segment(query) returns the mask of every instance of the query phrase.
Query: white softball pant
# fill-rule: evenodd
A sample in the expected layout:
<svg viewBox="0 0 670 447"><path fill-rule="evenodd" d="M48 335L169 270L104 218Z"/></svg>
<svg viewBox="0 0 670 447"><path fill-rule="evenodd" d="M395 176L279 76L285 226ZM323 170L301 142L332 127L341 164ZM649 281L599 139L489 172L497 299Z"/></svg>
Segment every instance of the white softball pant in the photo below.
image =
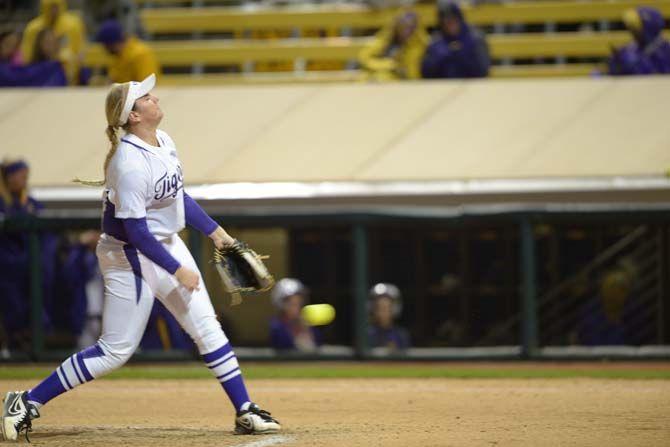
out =
<svg viewBox="0 0 670 447"><path fill-rule="evenodd" d="M158 298L172 314L193 340L203 356L229 343L217 319L202 277L192 256L180 237L176 234L163 243L168 252L184 266L196 271L200 276L200 289L192 292L181 286L175 277L154 263L137 250L107 235L102 235L96 251L105 285L105 295L102 324L102 335L97 343L104 354L100 356L86 356L86 365L93 379L99 377L123 365L131 356L138 346L143 335L153 304L154 297Z"/></svg>

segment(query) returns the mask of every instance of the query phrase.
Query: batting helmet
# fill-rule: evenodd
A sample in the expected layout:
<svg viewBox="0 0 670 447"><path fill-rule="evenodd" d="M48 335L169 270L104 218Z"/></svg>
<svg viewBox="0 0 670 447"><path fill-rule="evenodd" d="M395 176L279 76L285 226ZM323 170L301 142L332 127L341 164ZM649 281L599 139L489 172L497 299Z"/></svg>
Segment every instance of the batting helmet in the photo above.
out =
<svg viewBox="0 0 670 447"><path fill-rule="evenodd" d="M389 283L378 283L371 288L369 292L369 309L372 309L373 302L377 299L385 296L391 298L392 304L393 316L397 318L402 313L402 298L401 293L397 286Z"/></svg>
<svg viewBox="0 0 670 447"><path fill-rule="evenodd" d="M309 292L308 288L299 280L294 278L283 278L276 283L271 293L272 304L278 309L282 309L284 300L290 296L296 295L300 295L306 298L308 296Z"/></svg>

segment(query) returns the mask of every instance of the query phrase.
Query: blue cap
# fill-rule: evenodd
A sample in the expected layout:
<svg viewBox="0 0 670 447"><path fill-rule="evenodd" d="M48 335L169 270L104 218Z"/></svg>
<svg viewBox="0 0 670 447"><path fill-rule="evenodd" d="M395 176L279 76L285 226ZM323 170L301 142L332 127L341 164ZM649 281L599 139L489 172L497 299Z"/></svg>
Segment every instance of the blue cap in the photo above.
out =
<svg viewBox="0 0 670 447"><path fill-rule="evenodd" d="M24 169L28 169L28 164L23 160L19 160L11 162L6 163L0 166L4 175L9 175L20 170Z"/></svg>
<svg viewBox="0 0 670 447"><path fill-rule="evenodd" d="M118 21L113 19L109 19L102 23L99 29L95 40L100 43L108 45L118 43L123 41L124 39L123 31L121 25Z"/></svg>

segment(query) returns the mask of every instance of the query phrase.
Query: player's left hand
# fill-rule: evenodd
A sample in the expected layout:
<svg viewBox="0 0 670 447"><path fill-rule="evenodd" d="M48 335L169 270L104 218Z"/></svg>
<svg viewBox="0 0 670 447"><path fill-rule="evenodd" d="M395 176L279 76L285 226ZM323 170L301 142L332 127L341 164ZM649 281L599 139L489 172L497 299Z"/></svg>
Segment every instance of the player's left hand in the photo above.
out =
<svg viewBox="0 0 670 447"><path fill-rule="evenodd" d="M232 246L235 242L235 241L223 228L219 226L213 233L208 236L213 240L215 247L221 249L228 246Z"/></svg>

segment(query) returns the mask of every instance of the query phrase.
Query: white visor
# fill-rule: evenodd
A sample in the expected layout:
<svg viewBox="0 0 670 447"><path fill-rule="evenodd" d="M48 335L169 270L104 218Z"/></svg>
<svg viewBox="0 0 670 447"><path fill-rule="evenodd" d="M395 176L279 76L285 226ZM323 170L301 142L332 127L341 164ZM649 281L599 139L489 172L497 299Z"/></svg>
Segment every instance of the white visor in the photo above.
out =
<svg viewBox="0 0 670 447"><path fill-rule="evenodd" d="M155 74L151 74L140 82L131 81L125 101L123 109L119 119L119 126L125 125L136 100L147 94L154 88L156 80Z"/></svg>

